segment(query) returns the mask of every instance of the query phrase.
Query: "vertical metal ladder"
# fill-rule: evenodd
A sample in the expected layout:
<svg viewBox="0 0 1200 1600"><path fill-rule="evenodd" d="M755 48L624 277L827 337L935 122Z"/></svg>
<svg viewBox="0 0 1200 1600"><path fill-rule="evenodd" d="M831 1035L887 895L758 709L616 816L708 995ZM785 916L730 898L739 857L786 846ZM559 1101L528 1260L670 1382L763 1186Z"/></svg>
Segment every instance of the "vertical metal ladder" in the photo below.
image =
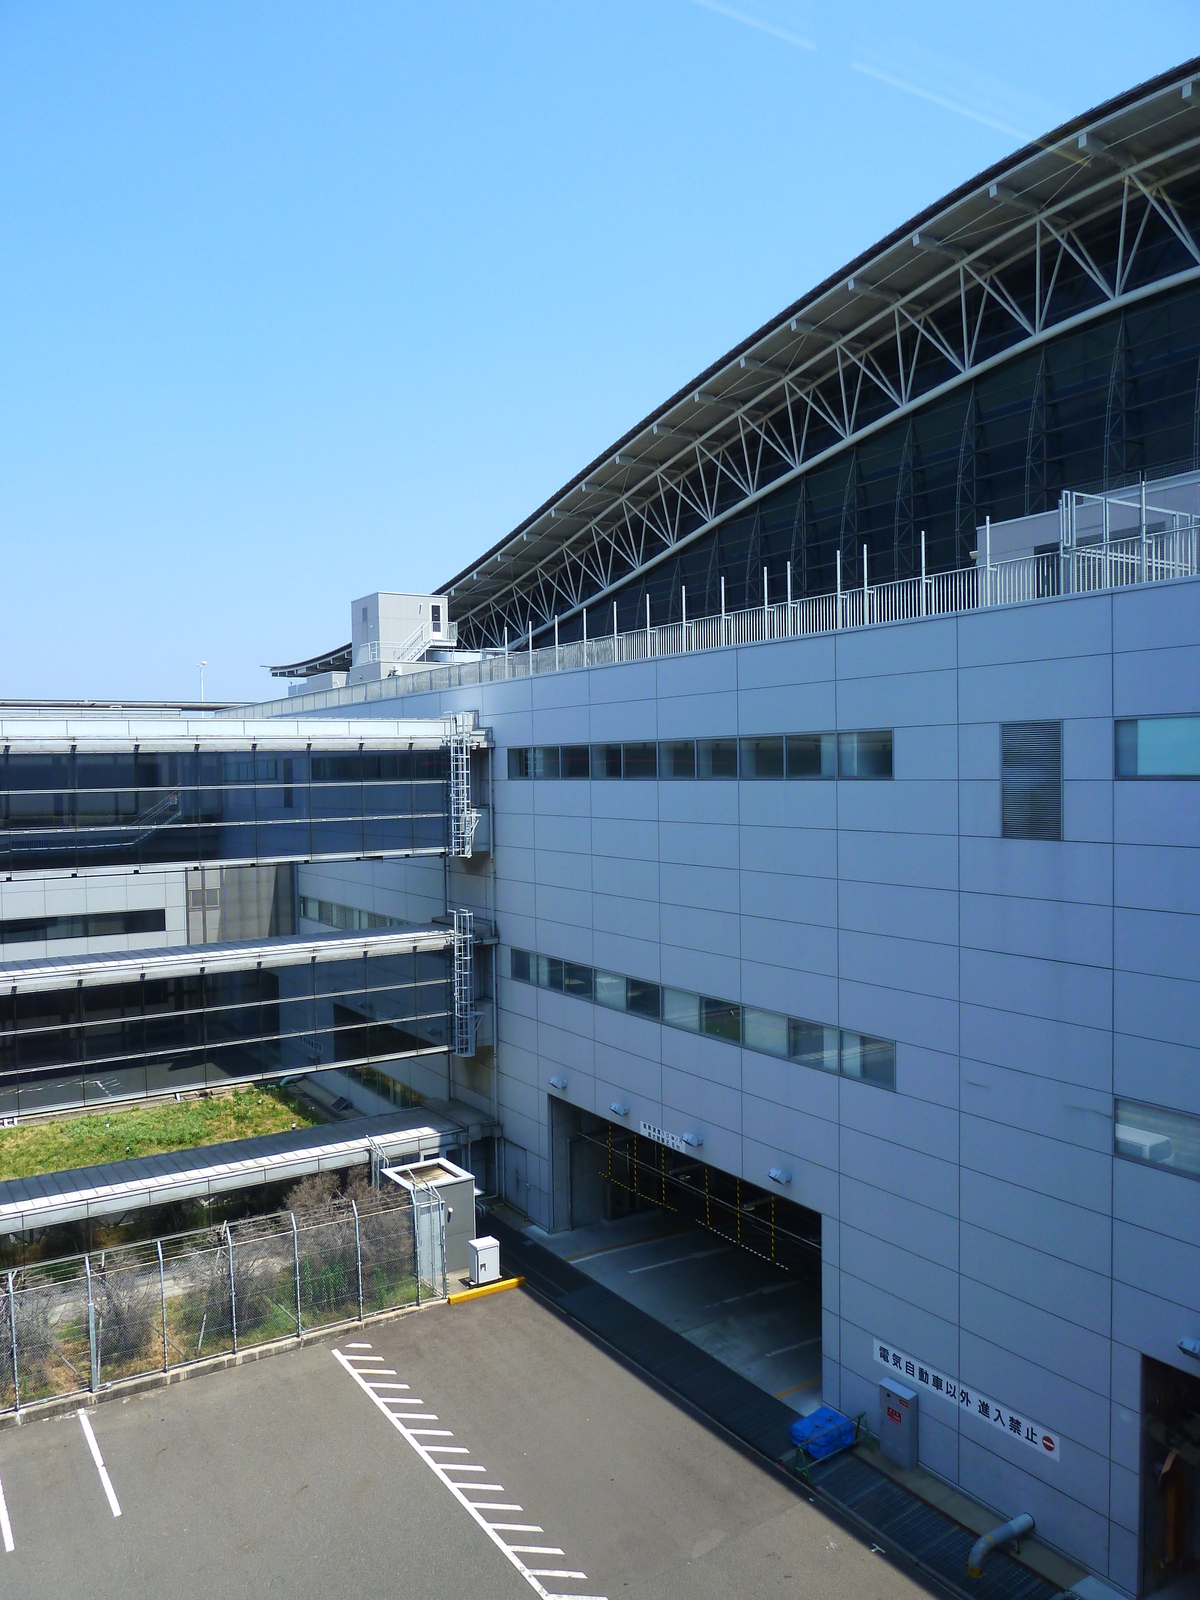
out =
<svg viewBox="0 0 1200 1600"><path fill-rule="evenodd" d="M473 841L480 814L471 805L471 785L470 756L473 713L453 713L450 743L450 856L457 858L471 858L473 851Z"/></svg>
<svg viewBox="0 0 1200 1600"><path fill-rule="evenodd" d="M470 909L453 909L454 933L454 1033L453 1054L463 1058L473 1057L476 1049L476 1036L479 1014L474 1005L473 948L473 914Z"/></svg>

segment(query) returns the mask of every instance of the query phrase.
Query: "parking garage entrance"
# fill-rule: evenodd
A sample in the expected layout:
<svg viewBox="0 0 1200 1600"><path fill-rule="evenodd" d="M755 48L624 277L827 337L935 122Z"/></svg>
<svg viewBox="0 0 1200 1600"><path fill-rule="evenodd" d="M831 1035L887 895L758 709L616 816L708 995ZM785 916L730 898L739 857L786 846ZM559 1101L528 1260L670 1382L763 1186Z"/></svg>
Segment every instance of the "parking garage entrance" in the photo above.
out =
<svg viewBox="0 0 1200 1600"><path fill-rule="evenodd" d="M555 1099L551 1116L554 1151L555 1229L543 1243L584 1272L804 1414L821 1402L821 1215L704 1161L696 1147L675 1148L658 1129L639 1131L581 1112Z"/></svg>

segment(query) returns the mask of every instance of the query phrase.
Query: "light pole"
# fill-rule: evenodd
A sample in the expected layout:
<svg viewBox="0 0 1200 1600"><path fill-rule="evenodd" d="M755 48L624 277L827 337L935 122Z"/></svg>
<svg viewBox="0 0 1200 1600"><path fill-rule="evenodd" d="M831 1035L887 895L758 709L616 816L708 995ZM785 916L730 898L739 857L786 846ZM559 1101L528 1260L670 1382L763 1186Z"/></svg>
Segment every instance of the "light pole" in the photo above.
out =
<svg viewBox="0 0 1200 1600"><path fill-rule="evenodd" d="M207 665L207 661L203 660L197 663L199 669L200 679L200 700L203 704L205 699L204 684L204 670Z"/></svg>

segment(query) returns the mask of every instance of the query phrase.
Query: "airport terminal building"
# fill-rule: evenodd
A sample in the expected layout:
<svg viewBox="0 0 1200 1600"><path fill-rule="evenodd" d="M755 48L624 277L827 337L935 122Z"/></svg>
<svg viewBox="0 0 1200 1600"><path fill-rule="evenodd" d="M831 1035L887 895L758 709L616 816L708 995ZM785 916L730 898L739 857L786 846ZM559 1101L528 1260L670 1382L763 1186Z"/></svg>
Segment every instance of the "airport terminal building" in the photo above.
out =
<svg viewBox="0 0 1200 1600"><path fill-rule="evenodd" d="M436 595L356 599L350 644L281 667L290 695L213 715L5 713L0 1078L5 1115L237 1076L328 1070L367 1106L404 1092L476 1103L500 1132L476 1157L478 1178L550 1232L655 1201L801 1273L820 1264L821 1399L874 1420L885 1371L919 1395L921 1464L1002 1514L1033 1513L1039 1536L1130 1596L1194 1580L1200 1546L1200 64L1194 63L1077 119L946 198L790 307L667 401Z"/></svg>

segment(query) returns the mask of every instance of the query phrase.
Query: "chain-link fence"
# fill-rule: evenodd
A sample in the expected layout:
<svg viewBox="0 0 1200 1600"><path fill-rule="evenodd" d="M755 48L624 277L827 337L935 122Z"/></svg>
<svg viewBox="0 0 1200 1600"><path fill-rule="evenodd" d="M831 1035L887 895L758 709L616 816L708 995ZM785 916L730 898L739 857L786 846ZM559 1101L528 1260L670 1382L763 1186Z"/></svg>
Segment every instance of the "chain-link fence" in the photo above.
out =
<svg viewBox="0 0 1200 1600"><path fill-rule="evenodd" d="M444 1229L438 1202L429 1226L430 1197L389 1188L364 1198L332 1201L307 1214L284 1213L21 1269L0 1276L0 1411L22 1407L39 1400L102 1388L120 1379L150 1374L406 1305L445 1295Z"/></svg>

